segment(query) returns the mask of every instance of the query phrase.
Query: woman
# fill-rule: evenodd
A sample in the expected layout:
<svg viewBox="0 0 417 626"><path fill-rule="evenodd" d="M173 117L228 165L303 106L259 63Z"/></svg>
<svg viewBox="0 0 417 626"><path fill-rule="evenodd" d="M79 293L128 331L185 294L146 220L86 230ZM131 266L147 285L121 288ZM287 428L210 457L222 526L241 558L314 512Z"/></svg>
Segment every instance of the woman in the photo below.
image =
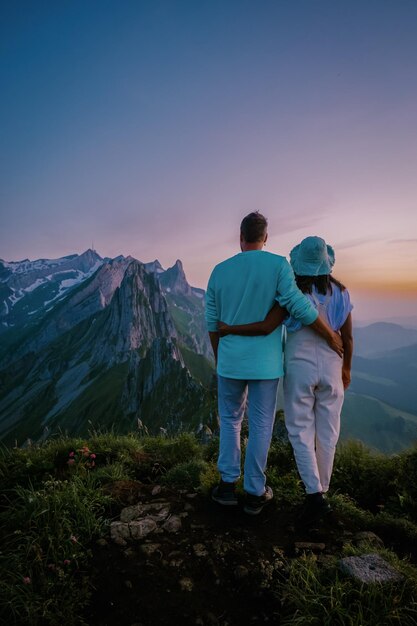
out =
<svg viewBox="0 0 417 626"><path fill-rule="evenodd" d="M332 350L321 336L290 317L285 320L287 335L285 351L284 404L286 426L293 448L298 470L306 490L306 503L303 513L303 521L307 524L331 510L324 494L328 491L333 465L335 450L340 430L340 417L345 391L350 384L353 347L351 305L348 289L330 275L336 258L333 249L321 237L307 237L290 252L290 260L298 286L311 300L333 330L340 331L343 341L344 355L342 359ZM282 322L283 310L276 304L263 322L237 326L219 325L220 334L269 334Z"/></svg>

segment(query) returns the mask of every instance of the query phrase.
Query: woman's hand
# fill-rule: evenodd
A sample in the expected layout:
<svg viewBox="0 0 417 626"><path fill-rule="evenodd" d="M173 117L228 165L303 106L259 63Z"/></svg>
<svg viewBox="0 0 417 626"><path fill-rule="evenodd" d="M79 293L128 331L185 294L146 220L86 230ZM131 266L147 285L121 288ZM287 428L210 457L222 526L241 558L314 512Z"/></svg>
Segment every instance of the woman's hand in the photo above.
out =
<svg viewBox="0 0 417 626"><path fill-rule="evenodd" d="M327 340L327 342L330 348L334 351L341 357L343 357L344 348L342 339L339 333L332 331L331 335Z"/></svg>
<svg viewBox="0 0 417 626"><path fill-rule="evenodd" d="M346 391L351 382L351 372L350 368L346 367L342 367L342 379L344 388Z"/></svg>
<svg viewBox="0 0 417 626"><path fill-rule="evenodd" d="M230 330L230 327L226 324L221 321L219 321L218 324L218 330L220 337L223 337L229 334Z"/></svg>

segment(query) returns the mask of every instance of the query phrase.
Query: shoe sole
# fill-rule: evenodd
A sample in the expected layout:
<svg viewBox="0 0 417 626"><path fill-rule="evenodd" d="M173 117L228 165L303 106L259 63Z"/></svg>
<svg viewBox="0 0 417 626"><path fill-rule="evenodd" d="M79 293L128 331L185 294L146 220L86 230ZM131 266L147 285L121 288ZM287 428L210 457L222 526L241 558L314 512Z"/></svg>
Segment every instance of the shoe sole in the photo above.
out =
<svg viewBox="0 0 417 626"><path fill-rule="evenodd" d="M262 511L264 507L263 505L261 508L254 510L256 509L251 509L247 507L243 507L245 508L243 509L246 514L254 516L260 514Z"/></svg>
<svg viewBox="0 0 417 626"><path fill-rule="evenodd" d="M256 508L257 509L247 506L249 505L244 506L244 512L248 514L249 515L257 515L261 513L264 508L270 504L273 500L272 497L271 499L263 503L260 507Z"/></svg>
<svg viewBox="0 0 417 626"><path fill-rule="evenodd" d="M238 505L238 501L225 501L212 496L212 500L217 503L223 506L236 506Z"/></svg>

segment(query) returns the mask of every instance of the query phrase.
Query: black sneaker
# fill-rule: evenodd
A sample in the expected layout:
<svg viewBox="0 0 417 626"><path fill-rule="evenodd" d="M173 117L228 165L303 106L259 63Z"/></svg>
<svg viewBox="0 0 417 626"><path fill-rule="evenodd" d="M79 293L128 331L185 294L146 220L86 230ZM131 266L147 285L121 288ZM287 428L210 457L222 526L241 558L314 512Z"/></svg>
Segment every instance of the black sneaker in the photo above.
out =
<svg viewBox="0 0 417 626"><path fill-rule="evenodd" d="M331 506L322 492L311 494L307 494L304 506L300 516L299 521L302 525L307 525L320 520L333 511L332 510Z"/></svg>
<svg viewBox="0 0 417 626"><path fill-rule="evenodd" d="M255 496L250 494L246 494L246 500L244 508L244 512L250 515L258 515L268 503L272 501L273 497L273 492L271 487L266 486L264 494L260 496Z"/></svg>
<svg viewBox="0 0 417 626"><path fill-rule="evenodd" d="M235 492L235 483L228 483L221 480L219 484L212 491L211 498L216 502L224 506L235 506L239 503Z"/></svg>

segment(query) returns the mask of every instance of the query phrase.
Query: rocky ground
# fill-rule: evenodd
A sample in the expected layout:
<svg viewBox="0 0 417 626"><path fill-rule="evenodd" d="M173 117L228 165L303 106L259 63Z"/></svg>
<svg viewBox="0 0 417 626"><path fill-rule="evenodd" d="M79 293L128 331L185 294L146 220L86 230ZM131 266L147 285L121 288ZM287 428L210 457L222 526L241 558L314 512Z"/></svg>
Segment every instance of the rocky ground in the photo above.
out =
<svg viewBox="0 0 417 626"><path fill-rule="evenodd" d="M156 485L123 482L112 487L121 505L107 539L101 539L95 547L93 581L95 590L86 620L91 626L161 626L175 624L209 626L228 626L271 623L279 624L282 599L276 592L276 582L286 577L290 561L312 552L322 564L340 554L345 543L381 548L382 540L371 532L359 532L346 521L333 514L321 525L307 529L296 526L299 509L292 507L280 507L278 503L271 503L259 516L251 517L245 514L241 507L221 507L200 493L168 490Z"/></svg>

